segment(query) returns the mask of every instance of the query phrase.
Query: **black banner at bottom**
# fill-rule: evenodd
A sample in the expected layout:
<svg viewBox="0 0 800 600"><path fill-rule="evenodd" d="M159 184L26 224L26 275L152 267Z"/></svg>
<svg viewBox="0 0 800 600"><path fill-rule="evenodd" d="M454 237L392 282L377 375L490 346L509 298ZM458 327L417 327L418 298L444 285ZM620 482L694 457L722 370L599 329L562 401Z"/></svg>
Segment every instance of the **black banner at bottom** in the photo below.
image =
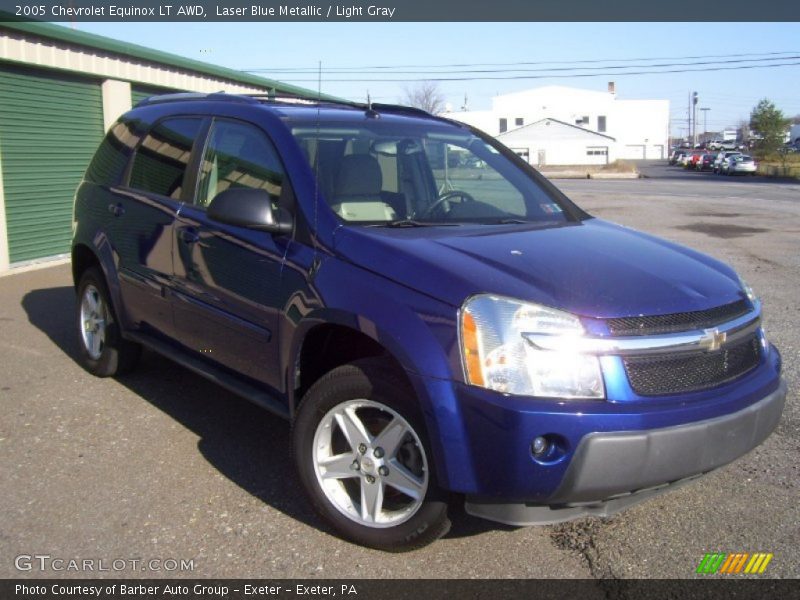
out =
<svg viewBox="0 0 800 600"><path fill-rule="evenodd" d="M159 579L152 580L76 579L0 580L0 595L1 599L78 600L90 599L111 600L173 599L198 600L326 600L333 598L357 600L417 600L425 598L470 600L475 599L507 600L526 599L562 600L577 599L685 599L694 598L755 599L774 598L784 600L800 599L800 588L796 580L776 580L736 577L680 580L452 580L357 580L219 579L215 580Z"/></svg>

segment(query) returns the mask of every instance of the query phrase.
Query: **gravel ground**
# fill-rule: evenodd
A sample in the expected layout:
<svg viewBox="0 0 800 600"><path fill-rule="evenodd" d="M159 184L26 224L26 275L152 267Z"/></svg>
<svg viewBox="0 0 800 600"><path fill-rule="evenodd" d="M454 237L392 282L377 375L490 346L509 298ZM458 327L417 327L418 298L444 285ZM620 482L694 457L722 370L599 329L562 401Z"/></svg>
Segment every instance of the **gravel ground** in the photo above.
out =
<svg viewBox="0 0 800 600"><path fill-rule="evenodd" d="M89 576L93 573L17 571L13 563L19 554L42 554L69 559L192 559L195 569L183 572L128 570L104 575L285 578L306 577L488 578L579 577L691 577L704 552L774 552L767 576L799 577L798 425L800 280L800 185L747 179L723 180L700 174L691 178L660 167L648 167L649 179L626 181L557 181L557 185L591 213L692 246L733 264L765 300L767 334L783 353L790 397L778 431L753 453L695 483L606 520L590 519L552 527L509 529L456 513L453 532L435 545L409 554L393 555L354 546L333 536L308 508L291 468L285 423L160 357L147 353L138 372L117 380L92 378L76 364L76 340L71 328L74 299L67 265L0 278L0 328L4 341L0 366L0 395L4 412L0 425L0 515L0 577L53 576Z"/></svg>

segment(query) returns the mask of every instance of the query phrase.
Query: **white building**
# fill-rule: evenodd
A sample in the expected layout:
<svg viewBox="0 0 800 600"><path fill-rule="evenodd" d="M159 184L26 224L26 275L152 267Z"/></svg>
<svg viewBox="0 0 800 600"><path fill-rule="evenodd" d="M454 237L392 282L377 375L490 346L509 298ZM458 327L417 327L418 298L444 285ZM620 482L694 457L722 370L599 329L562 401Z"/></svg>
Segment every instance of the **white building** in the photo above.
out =
<svg viewBox="0 0 800 600"><path fill-rule="evenodd" d="M501 133L497 137L502 143L517 153L531 164L539 167L547 165L580 165L605 164L615 161L616 141L613 137L554 119L548 118Z"/></svg>
<svg viewBox="0 0 800 600"><path fill-rule="evenodd" d="M574 147L568 153L571 158L585 157L578 164L595 164L598 155L589 153L590 146L608 145L607 160L626 159L662 159L667 157L669 129L669 100L630 100L618 98L613 82L608 84L608 91L598 91L560 86L547 86L493 97L491 110L450 112L444 116L470 124L494 136L500 136L526 126L548 120L560 123L557 127L562 135L568 135L562 124L575 126L589 133L601 134L606 141L572 133ZM531 163L538 164L538 150L529 154ZM545 164L564 164L551 161L545 146ZM531 129L530 133L550 131L543 126ZM564 156L565 148L550 153ZM504 142L510 145L510 138L505 135ZM566 141L560 138L557 143L561 144Z"/></svg>

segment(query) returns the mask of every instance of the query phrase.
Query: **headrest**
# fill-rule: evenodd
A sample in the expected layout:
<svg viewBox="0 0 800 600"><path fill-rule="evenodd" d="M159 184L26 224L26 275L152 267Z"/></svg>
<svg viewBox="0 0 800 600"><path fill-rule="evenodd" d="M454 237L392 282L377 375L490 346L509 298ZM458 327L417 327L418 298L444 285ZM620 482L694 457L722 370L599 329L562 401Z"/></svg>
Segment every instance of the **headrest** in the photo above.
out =
<svg viewBox="0 0 800 600"><path fill-rule="evenodd" d="M375 158L367 153L343 156L335 183L335 196L339 197L364 196L378 196L382 188L382 174L380 166Z"/></svg>

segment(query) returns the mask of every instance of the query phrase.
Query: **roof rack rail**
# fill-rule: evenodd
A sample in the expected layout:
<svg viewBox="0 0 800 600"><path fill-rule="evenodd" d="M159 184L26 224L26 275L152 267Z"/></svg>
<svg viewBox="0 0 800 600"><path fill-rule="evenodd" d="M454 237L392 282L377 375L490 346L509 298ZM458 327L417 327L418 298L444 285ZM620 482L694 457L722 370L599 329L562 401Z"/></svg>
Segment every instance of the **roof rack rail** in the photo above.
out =
<svg viewBox="0 0 800 600"><path fill-rule="evenodd" d="M315 96L307 95L295 95L264 93L248 93L247 96L264 101L274 102L278 102L290 100L300 100L317 104L338 105L350 107L366 111L370 109L378 111L383 110L389 110L397 112L403 112L427 116L436 116L423 109L404 105L385 103L368 103L338 99L331 99L328 97L319 98Z"/></svg>
<svg viewBox="0 0 800 600"><path fill-rule="evenodd" d="M235 94L231 94L222 91L209 93L195 92L182 92L151 96L142 100L136 104L137 107L164 103L197 100L209 100L248 103L254 103L259 102L254 98L252 98L247 95Z"/></svg>
<svg viewBox="0 0 800 600"><path fill-rule="evenodd" d="M325 96L321 98L311 95L266 92L260 93L231 94L223 92L202 93L194 92L181 92L152 96L144 99L137 103L136 107L173 102L197 100L206 100L249 103L274 102L279 103L299 102L335 106L342 106L365 111L372 110L377 112L386 111L398 112L430 117L437 117L422 109L404 105L383 103L365 103L333 98Z"/></svg>
<svg viewBox="0 0 800 600"><path fill-rule="evenodd" d="M398 112L404 112L432 117L436 116L425 110L420 108L400 104L382 103L372 103L371 106L374 110L380 111L382 109L387 110L392 110ZM366 104L362 105L366 108Z"/></svg>

